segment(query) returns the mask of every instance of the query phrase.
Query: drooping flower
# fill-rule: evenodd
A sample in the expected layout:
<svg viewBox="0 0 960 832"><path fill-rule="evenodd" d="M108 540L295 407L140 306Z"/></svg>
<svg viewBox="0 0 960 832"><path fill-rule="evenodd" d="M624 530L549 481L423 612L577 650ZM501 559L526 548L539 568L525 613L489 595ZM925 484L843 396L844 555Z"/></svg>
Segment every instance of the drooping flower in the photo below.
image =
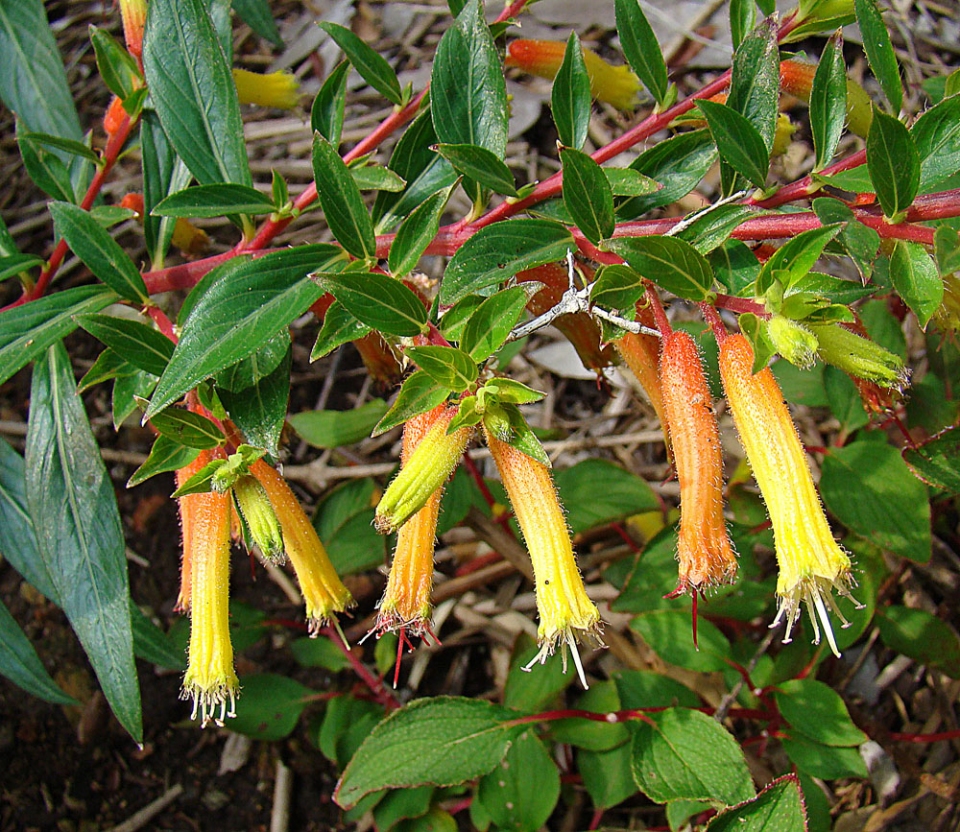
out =
<svg viewBox="0 0 960 832"><path fill-rule="evenodd" d="M268 73L257 73L235 67L232 72L240 103L283 109L291 109L297 106L299 99L299 82L291 73L284 71Z"/></svg>
<svg viewBox="0 0 960 832"><path fill-rule="evenodd" d="M707 588L732 581L737 572L737 561L729 539L723 514L723 460L718 427L711 396L696 343L687 332L674 331L664 336L660 368L660 386L665 414L672 443L674 464L680 486L680 526L678 542L679 580L674 597L690 591L695 595Z"/></svg>
<svg viewBox="0 0 960 832"><path fill-rule="evenodd" d="M282 562L284 551L284 543L279 520L262 484L252 475L242 475L232 485L235 503L243 519L252 541L260 551L264 559L271 562Z"/></svg>
<svg viewBox="0 0 960 832"><path fill-rule="evenodd" d="M811 324L810 328L818 342L818 354L827 363L837 367L850 375L901 391L909 384L909 372L900 358L869 339L861 336L841 325L835 324Z"/></svg>
<svg viewBox="0 0 960 832"><path fill-rule="evenodd" d="M139 61L142 57L142 43L147 11L146 0L120 0L120 8L125 40L128 51Z"/></svg>
<svg viewBox="0 0 960 832"><path fill-rule="evenodd" d="M180 516L182 540L181 585L175 610L186 613L190 608L195 519L199 506L204 502L198 498L203 495L192 494L178 498L178 509ZM213 459L213 453L209 450L202 450L193 461L176 472L176 482L178 489Z"/></svg>
<svg viewBox="0 0 960 832"><path fill-rule="evenodd" d="M305 601L307 622L311 636L317 635L320 629L338 613L353 605L352 595L340 579L312 523L305 513L296 496L284 479L277 471L262 460L258 460L250 466L250 472L264 488L281 527L284 549L293 566Z"/></svg>
<svg viewBox="0 0 960 832"><path fill-rule="evenodd" d="M661 348L661 339L653 335L628 332L614 344L621 358L642 388L646 396L657 415L663 431L665 443L669 449L669 432L668 421L665 414L661 389L659 368ZM638 303L636 321L653 329L655 322L652 311L649 305Z"/></svg>
<svg viewBox="0 0 960 832"><path fill-rule="evenodd" d="M787 624L784 642L789 642L792 629L800 613L801 602L805 603L814 632L814 642L819 644L821 625L833 654L839 654L830 618L831 609L845 627L849 625L838 608L832 594L834 590L849 597L853 581L850 559L834 539L828 524L807 463L797 430L785 405L781 389L768 367L753 374L754 352L746 338L740 334L725 337L720 343L720 370L727 399L743 446L770 516L780 572L777 585L779 607L774 626L782 620Z"/></svg>
<svg viewBox="0 0 960 832"><path fill-rule="evenodd" d="M543 464L500 439L484 424L485 438L508 495L532 561L539 621L538 634L539 652L525 669L529 670L537 662L543 664L559 645L563 650L564 667L566 667L566 648L570 648L582 685L588 687L576 643L586 636L599 642L600 616L596 605L589 599L574 555L571 538L549 469Z"/></svg>
<svg viewBox="0 0 960 832"><path fill-rule="evenodd" d="M866 91L856 82L848 78L846 82L846 109L847 127L855 135L865 138L869 131L873 116L873 103ZM782 91L795 97L809 104L813 80L818 66L814 64L794 59L781 61L780 70L780 81Z"/></svg>

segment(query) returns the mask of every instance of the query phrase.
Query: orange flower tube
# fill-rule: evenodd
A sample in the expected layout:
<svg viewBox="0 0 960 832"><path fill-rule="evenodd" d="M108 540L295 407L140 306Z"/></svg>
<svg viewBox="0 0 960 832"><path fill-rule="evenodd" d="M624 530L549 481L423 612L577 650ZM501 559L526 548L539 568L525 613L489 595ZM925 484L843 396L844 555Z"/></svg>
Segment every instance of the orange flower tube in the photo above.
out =
<svg viewBox="0 0 960 832"><path fill-rule="evenodd" d="M621 358L642 388L659 419L664 435L665 444L670 447L668 420L665 413L660 378L661 338L643 333L627 333L614 344ZM638 303L636 321L642 325L654 328L656 324L651 306Z"/></svg>
<svg viewBox="0 0 960 832"><path fill-rule="evenodd" d="M664 336L660 370L660 387L663 397L663 406L672 442L674 464L680 486L680 527L678 543L679 581L673 595L701 592L707 588L732 581L736 575L737 563L728 535L723 514L723 461L718 427L711 396L696 343L687 332L674 331Z"/></svg>
<svg viewBox="0 0 960 832"><path fill-rule="evenodd" d="M848 78L846 82L847 97L846 102L847 125L851 132L863 139L867 136L872 122L873 112L873 104L868 94L859 84ZM780 79L782 91L809 103L813 80L817 68L816 64L792 59L780 62Z"/></svg>
<svg viewBox="0 0 960 832"><path fill-rule="evenodd" d="M339 578L315 529L288 484L276 470L260 459L250 465L250 472L264 488L280 523L285 550L295 570L306 605L306 615L311 636L316 636L321 628L337 613L343 611L354 603L352 595Z"/></svg>
<svg viewBox="0 0 960 832"><path fill-rule="evenodd" d="M584 583L576 562L569 531L549 469L543 464L499 439L484 425L485 438L508 495L531 558L535 577L536 600L540 619L538 631L539 653L525 669L529 670L537 662L543 664L559 645L563 647L564 670L566 666L566 647L570 648L582 685L588 687L576 643L585 636L599 640L600 618L598 608L587 596Z"/></svg>
<svg viewBox="0 0 960 832"><path fill-rule="evenodd" d="M839 618L845 628L849 625L837 607L832 590L849 597L853 582L850 559L834 539L828 524L795 426L784 402L782 392L769 367L753 374L754 352L744 335L733 335L722 339L720 346L720 370L728 402L743 446L766 505L774 532L776 554L780 571L777 587L779 607L773 626L785 619L786 625L785 643L789 642L792 629L799 615L801 602L805 602L814 632L814 642L819 644L821 624L832 652L839 656L828 608Z"/></svg>
<svg viewBox="0 0 960 832"><path fill-rule="evenodd" d="M175 610L186 613L190 607L195 517L204 495L200 494L192 494L178 498L178 510L180 515L182 538L181 585ZM213 459L213 453L209 450L202 450L194 461L176 472L176 481L178 489Z"/></svg>

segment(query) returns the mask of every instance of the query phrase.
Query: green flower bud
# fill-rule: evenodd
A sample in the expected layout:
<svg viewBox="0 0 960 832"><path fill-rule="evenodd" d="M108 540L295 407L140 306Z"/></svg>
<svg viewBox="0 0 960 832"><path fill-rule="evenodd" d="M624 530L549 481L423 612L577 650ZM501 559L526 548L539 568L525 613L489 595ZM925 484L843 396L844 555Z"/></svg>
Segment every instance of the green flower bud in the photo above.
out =
<svg viewBox="0 0 960 832"><path fill-rule="evenodd" d="M233 483L233 492L236 504L252 539L266 560L273 562L282 561L285 552L281 527L271 502L264 488L256 478L250 475L243 475Z"/></svg>
<svg viewBox="0 0 960 832"><path fill-rule="evenodd" d="M815 363L818 345L817 337L807 328L793 320L780 315L774 315L766 323L767 335L779 354L789 362L802 369L809 369Z"/></svg>
<svg viewBox="0 0 960 832"><path fill-rule="evenodd" d="M899 357L871 341L856 334L848 329L837 324L816 325L812 323L811 328L819 342L819 355L825 362L838 368L851 375L888 387L892 387L901 390L909 384L909 372Z"/></svg>

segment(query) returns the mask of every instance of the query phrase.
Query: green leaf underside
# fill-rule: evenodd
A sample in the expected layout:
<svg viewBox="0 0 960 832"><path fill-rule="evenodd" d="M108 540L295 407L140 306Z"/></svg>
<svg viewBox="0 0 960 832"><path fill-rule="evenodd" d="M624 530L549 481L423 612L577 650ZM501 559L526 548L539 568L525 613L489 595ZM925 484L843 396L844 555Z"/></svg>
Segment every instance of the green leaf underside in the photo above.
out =
<svg viewBox="0 0 960 832"><path fill-rule="evenodd" d="M921 244L902 240L897 240L890 262L890 274L894 287L905 303L916 315L921 327L925 327L934 313L940 306L944 292L943 282L933 258Z"/></svg>

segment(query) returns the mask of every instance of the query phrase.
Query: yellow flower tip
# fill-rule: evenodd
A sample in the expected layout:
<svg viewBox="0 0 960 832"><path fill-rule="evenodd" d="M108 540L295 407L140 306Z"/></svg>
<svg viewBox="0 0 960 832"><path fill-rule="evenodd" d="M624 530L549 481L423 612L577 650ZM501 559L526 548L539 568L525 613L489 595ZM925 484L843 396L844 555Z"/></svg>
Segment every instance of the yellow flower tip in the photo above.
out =
<svg viewBox="0 0 960 832"><path fill-rule="evenodd" d="M596 617L590 626L576 630L572 627L555 630L546 635L543 634L544 626L540 627L541 635L538 641L539 645L539 651L530 662L522 668L525 672L530 672L536 664L542 665L555 653L557 646L561 648L562 667L564 675L568 668L568 661L567 652L569 648L580 681L584 689L589 689L578 647L579 642L584 639L590 640L595 648L601 648L605 646L602 640L602 626L598 611Z"/></svg>
<svg viewBox="0 0 960 832"><path fill-rule="evenodd" d="M850 593L850 587L853 582L851 574L848 570L833 579L815 575L801 579L788 590L782 591L778 588L778 612L770 627L775 628L781 621L785 621L786 628L783 643L790 643L793 626L799 617L801 603L805 603L807 611L814 633L813 643L819 645L821 637L821 624L832 653L839 658L841 654L837 645L830 617L830 611L841 621L841 628L846 629L851 624L842 614L832 594L833 590L854 602L856 609L862 609L864 605L856 601Z"/></svg>
<svg viewBox="0 0 960 832"><path fill-rule="evenodd" d="M222 728L226 719L236 717L235 704L236 698L239 693L239 681L234 673L231 678L224 678L220 680L204 680L185 678L180 698L184 700L192 700L191 720L200 720L201 727L205 728L211 722Z"/></svg>
<svg viewBox="0 0 960 832"><path fill-rule="evenodd" d="M291 73L283 71L264 74L234 68L232 72L241 104L249 104L280 109L293 109L299 102L299 83Z"/></svg>

